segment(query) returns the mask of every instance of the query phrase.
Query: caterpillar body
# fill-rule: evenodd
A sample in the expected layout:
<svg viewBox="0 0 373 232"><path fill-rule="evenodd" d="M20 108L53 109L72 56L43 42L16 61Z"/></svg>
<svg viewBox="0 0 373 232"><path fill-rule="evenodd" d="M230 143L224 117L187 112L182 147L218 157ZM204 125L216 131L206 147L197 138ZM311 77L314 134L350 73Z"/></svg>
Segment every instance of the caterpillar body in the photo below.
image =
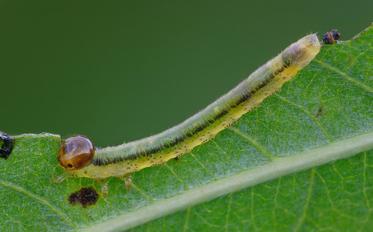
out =
<svg viewBox="0 0 373 232"><path fill-rule="evenodd" d="M68 166L61 163L61 159L65 158L65 154L74 155L74 151L80 151L79 146L70 146L70 151L66 150L67 145L62 146L59 156L60 163L68 171L76 176L98 179L108 178L112 176L121 177L153 165L161 164L179 156L188 153L195 147L208 141L236 121L243 115L257 106L266 98L281 88L283 84L293 78L299 70L306 66L318 53L320 49L320 44L316 34L310 34L293 43L278 55L260 67L234 88L201 111L179 124L158 134L142 139L117 146L100 149L96 151L90 149L91 147L80 143L85 149L87 154L90 158L85 160L84 165L74 166L74 162ZM80 138L80 142L84 140Z"/></svg>

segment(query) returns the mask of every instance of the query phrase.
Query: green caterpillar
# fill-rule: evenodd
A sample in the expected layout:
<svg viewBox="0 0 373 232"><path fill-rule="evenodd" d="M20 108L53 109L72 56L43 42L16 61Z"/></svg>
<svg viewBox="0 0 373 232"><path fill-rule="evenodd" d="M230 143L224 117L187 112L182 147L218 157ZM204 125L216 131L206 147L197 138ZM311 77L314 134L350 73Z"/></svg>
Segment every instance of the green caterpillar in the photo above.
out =
<svg viewBox="0 0 373 232"><path fill-rule="evenodd" d="M243 115L257 106L266 98L281 88L283 84L291 79L317 55L321 46L316 34L310 34L293 43L277 56L259 68L237 86L201 111L179 124L156 135L117 146L104 148L95 151L93 145L87 138L80 136L68 139L64 143L59 154L60 164L69 172L76 176L101 179L113 176L122 177L147 167L164 163L169 160L189 152L195 147L208 141L236 121Z"/></svg>

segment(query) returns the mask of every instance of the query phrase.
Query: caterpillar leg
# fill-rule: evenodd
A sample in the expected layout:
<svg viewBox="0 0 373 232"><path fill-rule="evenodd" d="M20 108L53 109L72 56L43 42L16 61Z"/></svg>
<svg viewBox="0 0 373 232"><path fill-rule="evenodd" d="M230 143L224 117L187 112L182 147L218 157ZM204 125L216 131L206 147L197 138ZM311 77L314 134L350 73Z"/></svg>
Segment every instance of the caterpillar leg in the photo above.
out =
<svg viewBox="0 0 373 232"><path fill-rule="evenodd" d="M127 191L131 191L130 190L132 186L132 179L131 175L126 175L122 177L122 179L124 182L124 186Z"/></svg>
<svg viewBox="0 0 373 232"><path fill-rule="evenodd" d="M109 195L109 180L105 180L101 187L100 193L102 193L99 195L102 195L104 199L105 198Z"/></svg>
<svg viewBox="0 0 373 232"><path fill-rule="evenodd" d="M62 174L57 176L53 176L51 182L54 183L59 184L57 183L62 183L62 182L72 176L70 175L72 174L70 174L66 172L62 173Z"/></svg>

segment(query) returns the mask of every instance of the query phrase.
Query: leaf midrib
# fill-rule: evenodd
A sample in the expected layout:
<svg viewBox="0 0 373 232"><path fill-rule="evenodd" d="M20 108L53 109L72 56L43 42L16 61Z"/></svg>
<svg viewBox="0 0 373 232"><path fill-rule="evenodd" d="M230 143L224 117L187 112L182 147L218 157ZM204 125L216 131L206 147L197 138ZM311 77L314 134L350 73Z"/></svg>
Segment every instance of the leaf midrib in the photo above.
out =
<svg viewBox="0 0 373 232"><path fill-rule="evenodd" d="M152 203L149 205L134 211L128 213L124 213L106 221L82 229L82 231L110 231L125 230L142 224L149 221L198 204L204 202L208 201L223 195L241 190L248 187L267 181L303 170L325 164L329 162L349 157L364 151L373 149L373 132L364 134L337 141L323 146L295 154L284 158L276 158L270 163L218 180L211 182L208 184L186 191L179 195Z"/></svg>

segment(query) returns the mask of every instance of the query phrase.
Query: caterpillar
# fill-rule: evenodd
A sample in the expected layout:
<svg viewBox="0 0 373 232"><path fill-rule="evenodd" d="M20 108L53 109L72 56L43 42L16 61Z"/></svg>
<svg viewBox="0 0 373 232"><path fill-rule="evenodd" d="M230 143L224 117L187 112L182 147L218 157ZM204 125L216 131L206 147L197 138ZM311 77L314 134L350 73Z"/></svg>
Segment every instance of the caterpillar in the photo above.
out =
<svg viewBox="0 0 373 232"><path fill-rule="evenodd" d="M124 144L95 150L90 140L82 136L73 137L64 141L58 156L61 166L74 176L101 179L113 176L122 177L145 168L163 163L187 153L197 146L206 142L216 136L219 132L228 127L242 116L257 106L266 98L281 88L283 84L293 78L297 72L307 65L319 52L321 46L316 34L309 34L289 46L278 55L260 67L234 88L201 111L177 125L158 134Z"/></svg>

